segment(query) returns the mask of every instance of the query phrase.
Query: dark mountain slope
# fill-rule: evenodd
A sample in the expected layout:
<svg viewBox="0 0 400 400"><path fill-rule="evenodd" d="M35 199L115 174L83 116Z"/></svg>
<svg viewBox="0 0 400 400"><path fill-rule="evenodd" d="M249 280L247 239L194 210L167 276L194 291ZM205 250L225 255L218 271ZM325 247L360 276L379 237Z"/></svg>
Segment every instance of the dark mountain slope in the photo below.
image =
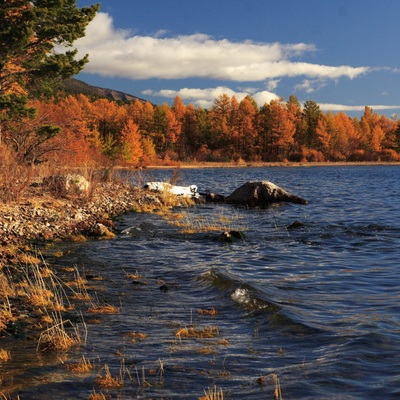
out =
<svg viewBox="0 0 400 400"><path fill-rule="evenodd" d="M74 78L71 78L66 80L62 83L61 90L68 94L72 95L83 94L91 98L106 98L112 100L124 102L134 101L138 99L143 102L146 102L146 100L123 92L110 89L102 88L90 85L84 82Z"/></svg>

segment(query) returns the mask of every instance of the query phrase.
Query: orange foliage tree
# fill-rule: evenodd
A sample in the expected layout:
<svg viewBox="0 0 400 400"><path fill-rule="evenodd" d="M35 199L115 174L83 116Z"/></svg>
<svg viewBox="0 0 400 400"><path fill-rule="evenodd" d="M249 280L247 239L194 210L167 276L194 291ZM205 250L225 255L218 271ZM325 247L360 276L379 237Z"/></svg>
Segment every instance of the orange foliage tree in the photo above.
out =
<svg viewBox="0 0 400 400"><path fill-rule="evenodd" d="M321 112L316 102L309 102L304 110L293 95L287 103L276 99L259 108L251 97L247 96L239 103L236 98L225 95L219 96L208 111L190 104L185 106L178 96L172 105L153 106L149 102L137 101L123 105L107 99L90 100L84 95L66 97L58 101L38 100L30 104L39 111L36 129L43 124L55 124L62 129L61 133L44 144L39 134L28 139L22 134L28 125L32 127L32 123L24 120L14 126L19 136L18 146L22 154L30 154L30 160L38 159L49 151L58 151L54 159L65 165L98 165L111 162L134 166L152 163L158 159L182 161L194 159L201 161L236 161L240 159L249 160L278 161L291 160L318 161L375 160L398 160L400 130L398 121L376 114L367 106L360 119L351 118L342 112L334 114ZM28 149L35 147L37 151L33 152Z"/></svg>
<svg viewBox="0 0 400 400"><path fill-rule="evenodd" d="M121 157L124 162L131 165L138 165L143 155L143 150L141 142L141 138L138 125L134 123L132 119L129 118L125 123L122 129L121 134Z"/></svg>

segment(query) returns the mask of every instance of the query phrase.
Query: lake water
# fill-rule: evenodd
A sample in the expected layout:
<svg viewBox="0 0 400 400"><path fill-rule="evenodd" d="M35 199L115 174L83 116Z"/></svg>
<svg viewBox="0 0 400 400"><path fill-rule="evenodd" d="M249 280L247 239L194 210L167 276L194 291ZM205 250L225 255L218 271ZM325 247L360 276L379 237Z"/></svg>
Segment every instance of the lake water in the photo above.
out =
<svg viewBox="0 0 400 400"><path fill-rule="evenodd" d="M117 399L198 399L210 388L222 389L226 399L273 399L275 389L279 383L283 399L400 399L400 208L400 166L338 166L334 167L285 167L182 170L180 184L196 184L201 192L228 194L248 180L268 180L310 202L306 205L284 203L263 209L214 205L197 206L188 210L176 210L176 221L190 221L203 227L216 221L245 232L246 239L227 244L216 240L219 231L187 232L156 214L132 213L119 218L117 225L121 232L114 240L62 245L68 254L51 262L61 278L67 279L63 267L74 266L83 274L99 276L103 280L91 281L89 291L98 301L120 307L120 312L96 317L87 313L87 306L81 305L87 328L87 342L64 356L44 355L29 360L15 350L17 370L7 366L15 388L13 395L24 399L87 399L94 388ZM108 390L95 385L95 376L106 363L114 376L124 371L122 388ZM67 372L64 363L79 359L83 354L98 367L91 374L83 376ZM166 180L172 175L169 170L150 170L144 172L146 180ZM178 334L185 327L197 332L211 332L210 337L189 338ZM31 343L16 345L27 353ZM295 221L302 223L297 229L287 229ZM134 339L127 333L142 333L142 337ZM141 275L133 279L128 274ZM217 310L214 316L208 310Z"/></svg>

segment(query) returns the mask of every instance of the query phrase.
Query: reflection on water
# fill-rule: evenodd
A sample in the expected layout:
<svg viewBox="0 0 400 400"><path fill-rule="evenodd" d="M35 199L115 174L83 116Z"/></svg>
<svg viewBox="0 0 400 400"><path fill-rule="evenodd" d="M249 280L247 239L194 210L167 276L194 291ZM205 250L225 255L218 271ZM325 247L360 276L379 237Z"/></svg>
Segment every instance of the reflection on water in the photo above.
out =
<svg viewBox="0 0 400 400"><path fill-rule="evenodd" d="M98 303L114 305L120 309L116 314L91 315L85 302L76 302L76 312L82 313L87 325L88 336L86 343L64 355L38 355L27 340L18 341L13 350L13 363L0 366L3 388L10 388L23 399L70 398L88 398L93 389L122 398L200 398L208 387L222 388L227 398L273 398L276 381L272 377L278 376L284 398L308 399L323 398L359 399L394 398L400 396L400 383L398 354L400 338L398 264L397 249L400 243L400 213L396 205L400 192L398 179L399 167L345 167L210 169L184 171L184 184L196 184L200 190L228 194L247 180L269 180L309 201L309 205L280 204L264 210L215 205L189 210L190 218L204 217L211 221L221 214L246 229L246 239L225 245L216 239L217 231L187 232L155 215L131 213L118 222L121 233L115 240L68 245L68 253L62 259L53 261L59 277L65 280L72 279L62 267L75 266L82 275L101 277L88 283L88 292ZM115 377L123 372L123 387L108 389L96 385L96 376L106 364ZM83 354L96 364L92 372L83 376L70 373L64 364L79 359ZM184 328L194 328L196 333L215 328L218 335L185 337L176 334ZM155 180L162 180L171 174L165 171L151 171ZM295 221L302 222L296 229L287 229Z"/></svg>

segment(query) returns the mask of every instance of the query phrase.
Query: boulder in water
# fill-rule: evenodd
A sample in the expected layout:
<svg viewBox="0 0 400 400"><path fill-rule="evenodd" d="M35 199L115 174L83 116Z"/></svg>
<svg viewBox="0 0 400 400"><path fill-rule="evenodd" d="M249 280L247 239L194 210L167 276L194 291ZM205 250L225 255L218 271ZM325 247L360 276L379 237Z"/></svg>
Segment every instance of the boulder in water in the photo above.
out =
<svg viewBox="0 0 400 400"><path fill-rule="evenodd" d="M306 200L291 194L269 181L248 181L236 190L226 198L226 202L230 204L235 204L251 206L265 206L273 203L282 202L290 202L298 204L307 204Z"/></svg>

